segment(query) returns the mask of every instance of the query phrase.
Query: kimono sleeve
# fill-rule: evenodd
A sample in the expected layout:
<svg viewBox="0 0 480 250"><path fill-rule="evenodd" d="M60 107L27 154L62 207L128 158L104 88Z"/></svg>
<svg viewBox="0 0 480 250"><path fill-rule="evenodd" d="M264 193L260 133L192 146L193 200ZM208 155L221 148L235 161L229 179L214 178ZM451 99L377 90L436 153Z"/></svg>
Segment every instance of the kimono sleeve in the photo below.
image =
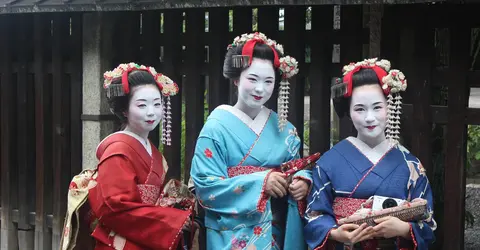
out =
<svg viewBox="0 0 480 250"><path fill-rule="evenodd" d="M404 248L424 250L428 249L430 244L432 244L435 240L434 230L435 230L437 226L435 221L433 217L433 196L431 187L428 179L424 172L423 168L419 162L416 169L419 171L419 176L414 186L410 191L411 200L418 198L425 199L427 202L427 207L430 217L423 221L414 222L410 222L410 232L411 238L410 240L406 240L402 238L400 242L400 248Z"/></svg>
<svg viewBox="0 0 480 250"><path fill-rule="evenodd" d="M229 178L227 170L227 162L226 147L224 146L225 140L222 139L221 128L217 128L210 127L208 121L197 141L195 152L192 161L191 176L195 186L195 191L200 204L206 209L213 212L227 214L245 215L255 210L261 212L265 210L269 197L264 190L264 185L268 176L271 171L266 171L240 175Z"/></svg>
<svg viewBox="0 0 480 250"><path fill-rule="evenodd" d="M301 158L300 154L301 144L302 144L301 140L298 135L296 129L293 125L289 124L290 127L291 125L290 131L292 131L287 138L288 146L288 155L284 161L286 162L291 160L295 160ZM312 171L310 170L300 170L293 175L293 179L300 179L306 181L309 185L311 191L312 177Z"/></svg>
<svg viewBox="0 0 480 250"><path fill-rule="evenodd" d="M120 155L113 155L103 160L98 168L97 186L93 188L89 194L89 200L93 211L101 224L130 241L149 249L168 249L178 241L182 227L190 215L190 212L172 208L166 208L142 203L141 197L137 187L137 177L133 168L133 164L126 156Z"/></svg>
<svg viewBox="0 0 480 250"><path fill-rule="evenodd" d="M313 189L309 194L307 199L308 203L305 218L308 222L304 228L304 236L308 246L312 249L323 249L326 245L330 233L333 228L336 227L336 222L332 206L333 206L333 199L331 182L326 172L318 164L312 172L313 178Z"/></svg>

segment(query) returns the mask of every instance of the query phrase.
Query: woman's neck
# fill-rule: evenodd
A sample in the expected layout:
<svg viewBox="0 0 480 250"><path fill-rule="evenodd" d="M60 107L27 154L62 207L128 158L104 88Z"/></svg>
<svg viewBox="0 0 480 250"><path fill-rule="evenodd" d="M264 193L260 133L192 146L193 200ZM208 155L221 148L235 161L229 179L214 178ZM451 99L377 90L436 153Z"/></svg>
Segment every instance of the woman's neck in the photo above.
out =
<svg viewBox="0 0 480 250"><path fill-rule="evenodd" d="M239 99L235 105L233 106L236 108L241 111L247 115L252 119L256 119L255 118L260 112L262 108L263 107L254 108L250 107L240 100L240 97Z"/></svg>
<svg viewBox="0 0 480 250"><path fill-rule="evenodd" d="M376 137L369 137L359 134L357 134L357 138L366 144L371 148L374 148L386 140L385 134L383 132L382 134Z"/></svg>
<svg viewBox="0 0 480 250"><path fill-rule="evenodd" d="M128 125L127 125L124 130L125 131L130 132L136 135L142 139L142 144L147 145L149 132L147 131L143 131L141 132L137 131Z"/></svg>

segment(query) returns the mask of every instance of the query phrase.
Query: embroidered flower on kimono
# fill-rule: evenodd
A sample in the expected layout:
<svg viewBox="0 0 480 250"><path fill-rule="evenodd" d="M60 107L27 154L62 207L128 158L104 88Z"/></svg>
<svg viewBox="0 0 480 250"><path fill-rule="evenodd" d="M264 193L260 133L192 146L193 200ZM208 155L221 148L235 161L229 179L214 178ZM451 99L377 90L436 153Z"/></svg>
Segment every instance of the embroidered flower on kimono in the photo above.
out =
<svg viewBox="0 0 480 250"><path fill-rule="evenodd" d="M254 234L256 235L260 235L262 232L262 228L260 226L256 226L254 229Z"/></svg>
<svg viewBox="0 0 480 250"><path fill-rule="evenodd" d="M214 201L215 199L215 195L211 194L210 193L209 200Z"/></svg>
<svg viewBox="0 0 480 250"><path fill-rule="evenodd" d="M295 156L297 153L300 147L300 139L298 136L298 134L296 128L294 128L289 130L289 134L285 140L285 144L287 145L287 150L290 154L291 156Z"/></svg>
<svg viewBox="0 0 480 250"><path fill-rule="evenodd" d="M205 149L204 153L207 158L212 158L213 156L213 154L211 150L207 148L208 149Z"/></svg>
<svg viewBox="0 0 480 250"><path fill-rule="evenodd" d="M244 191L242 186L237 186L234 190L233 192L237 194L240 194Z"/></svg>

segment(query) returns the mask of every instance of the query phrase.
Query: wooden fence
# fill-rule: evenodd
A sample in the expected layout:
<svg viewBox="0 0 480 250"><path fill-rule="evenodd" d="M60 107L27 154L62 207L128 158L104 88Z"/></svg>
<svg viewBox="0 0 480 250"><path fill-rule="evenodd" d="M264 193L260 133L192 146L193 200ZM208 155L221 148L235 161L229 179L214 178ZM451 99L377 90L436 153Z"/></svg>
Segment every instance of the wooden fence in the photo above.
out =
<svg viewBox="0 0 480 250"><path fill-rule="evenodd" d="M251 31L253 27L284 44L286 52L300 61L300 73L292 83L289 119L303 136L304 125L304 94L310 95L309 148L311 152L324 152L330 148L330 86L332 77L339 76L343 65L370 56L382 56L392 61L394 67L402 69L407 75L409 82L405 108L405 142L425 165L429 174L434 172L431 156L431 123L447 124L444 193L435 193L446 198L443 213L435 215L449 231L448 237L443 237L440 229L438 236L438 249L463 249L463 222L465 185L464 166L466 134L466 124L480 124L480 111L467 108L468 88L480 84L480 73L470 70L470 46L471 28L479 26L480 19L475 19L479 5L408 5L364 6L360 5L338 6L315 6L261 7L253 11L251 7L164 10L109 13L108 17L116 20L113 42L112 68L119 63L133 61L153 66L178 82L183 94L172 99L172 107L181 111L183 98L185 105L185 117L178 112L173 114L172 145L163 149L171 167L168 176L177 178L181 176L181 155L184 150L184 178L188 179L191 160L197 136L203 125L205 93L210 110L221 104L234 102L232 87L222 75L222 67L226 46L237 35ZM82 13L45 13L45 14L0 15L0 35L1 181L1 249L58 249L66 206L66 196L70 178L81 170L82 162L82 28ZM435 31L439 28L449 29L448 65L440 70L436 65L436 52L439 48ZM442 84L448 87L448 106L431 106L431 89ZM340 134L342 138L353 133L350 121L340 121ZM181 122L185 119L185 140L183 148ZM267 104L274 109L276 97ZM284 24L279 26L280 7ZM151 137L158 146L158 133ZM257 21L251 17L254 11Z"/></svg>

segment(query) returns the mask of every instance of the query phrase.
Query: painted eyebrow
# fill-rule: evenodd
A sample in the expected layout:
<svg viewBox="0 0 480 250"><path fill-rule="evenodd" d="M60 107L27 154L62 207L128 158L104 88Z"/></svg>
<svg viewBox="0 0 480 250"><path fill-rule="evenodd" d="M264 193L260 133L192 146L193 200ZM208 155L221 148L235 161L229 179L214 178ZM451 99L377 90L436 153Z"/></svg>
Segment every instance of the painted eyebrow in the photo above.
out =
<svg viewBox="0 0 480 250"><path fill-rule="evenodd" d="M259 78L259 76L253 73L249 73L250 76L253 76ZM273 77L270 77L270 76L265 79L273 79Z"/></svg>
<svg viewBox="0 0 480 250"><path fill-rule="evenodd" d="M146 99L138 99L134 101L144 101L145 103ZM160 100L160 98L155 98L154 101Z"/></svg>

